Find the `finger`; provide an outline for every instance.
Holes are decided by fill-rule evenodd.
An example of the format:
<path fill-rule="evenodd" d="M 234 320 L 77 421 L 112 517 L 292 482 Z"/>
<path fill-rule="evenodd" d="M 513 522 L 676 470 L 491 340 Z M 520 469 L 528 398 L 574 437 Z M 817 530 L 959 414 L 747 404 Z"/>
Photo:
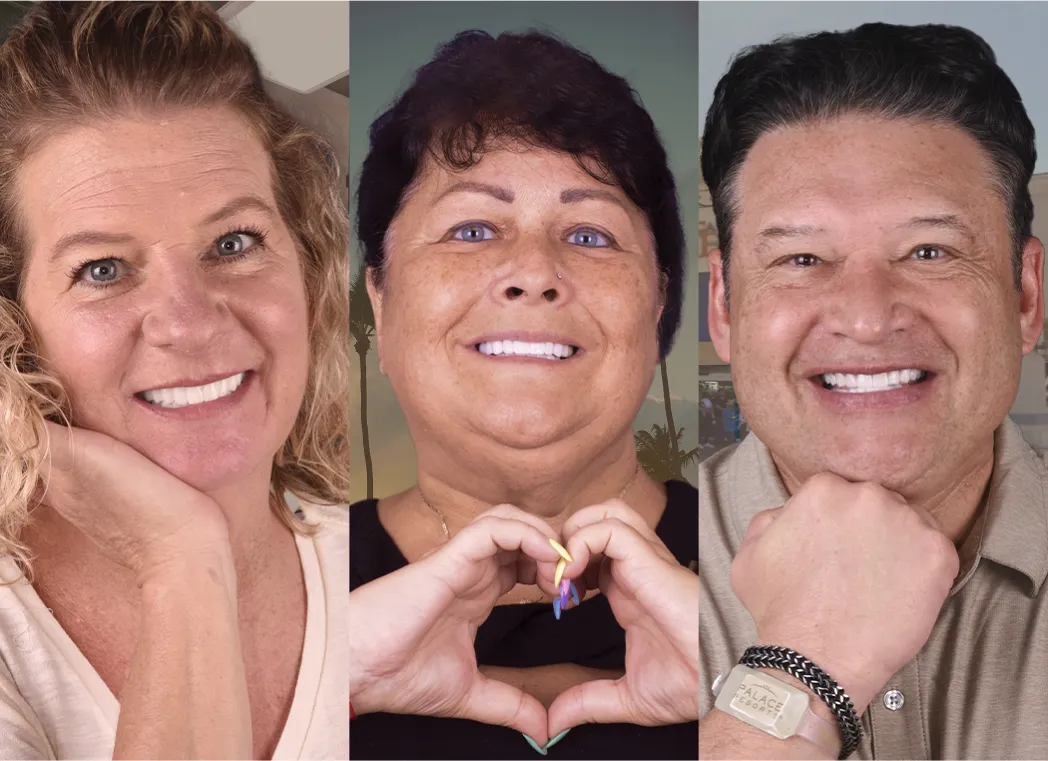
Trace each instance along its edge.
<path fill-rule="evenodd" d="M 579 529 L 569 541 L 567 548 L 573 559 L 564 574 L 572 578 L 588 566 L 596 556 L 603 556 L 613 560 L 629 562 L 634 565 L 665 565 L 670 561 L 658 553 L 652 543 L 634 528 L 614 518 L 608 518 Z"/>
<path fill-rule="evenodd" d="M 557 534 L 548 523 L 541 518 L 509 504 L 500 504 L 477 516 L 474 521 L 482 519 L 488 516 L 520 521 L 528 524 L 543 532 L 547 538 L 556 538 Z"/>
<path fill-rule="evenodd" d="M 562 527 L 561 534 L 567 541 L 582 527 L 613 517 L 628 525 L 650 541 L 661 542 L 654 530 L 647 523 L 642 516 L 621 499 L 613 499 L 602 503 L 583 508 L 574 513 Z"/>
<path fill-rule="evenodd" d="M 636 723 L 627 707 L 626 690 L 624 678 L 619 680 L 594 680 L 573 686 L 558 696 L 551 705 L 548 711 L 548 731 L 551 736 L 555 736 L 565 729 L 572 728 L 584 723 Z"/>
<path fill-rule="evenodd" d="M 545 745 L 549 738 L 547 727 L 547 713 L 542 704 L 534 697 L 513 686 L 478 673 L 471 691 L 466 700 L 463 717 L 491 725 L 510 727 L 532 738 L 541 747 Z"/>
<path fill-rule="evenodd" d="M 425 559 L 431 572 L 446 583 L 457 593 L 462 592 L 460 579 L 464 578 L 462 567 L 484 561 L 491 561 L 504 551 L 523 551 L 535 559 L 552 561 L 558 554 L 549 544 L 548 537 L 537 528 L 527 523 L 516 520 L 488 516 L 470 523 L 437 552 Z"/>

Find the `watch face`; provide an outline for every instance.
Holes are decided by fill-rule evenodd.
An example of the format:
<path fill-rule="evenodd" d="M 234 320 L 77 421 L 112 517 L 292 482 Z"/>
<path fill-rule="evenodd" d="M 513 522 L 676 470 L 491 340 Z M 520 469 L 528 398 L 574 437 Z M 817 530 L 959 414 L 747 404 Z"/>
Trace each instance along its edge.
<path fill-rule="evenodd" d="M 771 727 L 781 715 L 790 697 L 789 691 L 777 686 L 773 683 L 756 675 L 748 674 L 743 678 L 730 703 L 731 707 L 767 724 Z"/>
<path fill-rule="evenodd" d="M 796 734 L 810 703 L 807 693 L 783 683 L 757 670 L 737 664 L 725 681 L 715 704 L 717 709 L 724 711 L 757 728 L 781 739 L 785 739 Z"/>

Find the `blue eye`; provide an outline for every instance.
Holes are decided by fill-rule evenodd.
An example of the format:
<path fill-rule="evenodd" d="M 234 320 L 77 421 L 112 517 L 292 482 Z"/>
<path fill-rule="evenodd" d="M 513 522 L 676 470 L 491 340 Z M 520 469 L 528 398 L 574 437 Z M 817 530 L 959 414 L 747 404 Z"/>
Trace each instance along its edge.
<path fill-rule="evenodd" d="M 577 245 L 585 247 L 606 247 L 610 245 L 608 239 L 604 236 L 590 229 L 581 229 L 574 232 L 569 235 L 568 242 Z"/>
<path fill-rule="evenodd" d="M 244 254 L 256 245 L 262 244 L 265 239 L 265 235 L 259 231 L 251 230 L 238 230 L 227 233 L 216 240 L 216 245 L 220 257 L 229 258 Z"/>
<path fill-rule="evenodd" d="M 121 260 L 110 258 L 90 261 L 78 266 L 73 274 L 75 282 L 80 282 L 98 285 L 106 285 L 111 284 L 119 278 L 126 266 Z"/>
<path fill-rule="evenodd" d="M 452 238 L 457 241 L 470 242 L 481 242 L 495 239 L 495 233 L 493 229 L 486 225 L 478 223 L 469 223 L 456 228 L 453 232 Z"/>

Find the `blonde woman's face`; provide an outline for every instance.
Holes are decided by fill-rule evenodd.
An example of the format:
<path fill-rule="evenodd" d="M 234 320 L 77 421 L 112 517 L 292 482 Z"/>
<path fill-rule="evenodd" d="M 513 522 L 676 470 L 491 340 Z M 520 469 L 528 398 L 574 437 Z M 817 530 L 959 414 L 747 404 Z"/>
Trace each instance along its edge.
<path fill-rule="evenodd" d="M 194 487 L 209 491 L 271 468 L 273 458 L 290 432 L 304 395 L 309 363 L 307 303 L 299 255 L 277 210 L 267 152 L 234 111 L 216 110 L 177 112 L 143 121 L 124 120 L 77 128 L 50 140 L 30 158 L 20 176 L 21 207 L 31 242 L 23 297 L 44 364 L 62 380 L 71 398 L 75 425 L 105 433 L 129 445 Z"/>

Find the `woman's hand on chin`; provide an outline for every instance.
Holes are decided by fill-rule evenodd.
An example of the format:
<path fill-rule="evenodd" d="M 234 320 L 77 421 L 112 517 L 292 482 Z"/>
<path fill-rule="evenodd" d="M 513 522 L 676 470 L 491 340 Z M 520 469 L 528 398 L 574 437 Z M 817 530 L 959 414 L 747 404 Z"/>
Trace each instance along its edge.
<path fill-rule="evenodd" d="M 450 542 L 421 560 L 356 589 L 350 594 L 351 696 L 355 713 L 384 712 L 461 718 L 515 728 L 543 746 L 548 739 L 546 711 L 540 701 L 515 687 L 483 676 L 477 669 L 473 640 L 478 627 L 487 618 L 498 599 L 516 585 L 523 555 L 552 570 L 559 557 L 548 541 L 557 535 L 544 521 L 506 504 L 487 511 L 462 529 Z M 539 582 L 545 591 L 553 592 L 552 580 L 540 574 Z"/>
<path fill-rule="evenodd" d="M 45 488 L 40 499 L 100 547 L 105 554 L 134 573 L 140 586 L 153 579 L 180 574 L 201 558 L 226 560 L 231 557 L 227 523 L 218 505 L 206 495 L 197 491 L 130 447 L 107 435 L 83 429 L 67 427 L 47 422 L 48 456 L 45 465 Z"/>
<path fill-rule="evenodd" d="M 586 581 L 598 585 L 626 633 L 625 677 L 615 680 L 597 680 L 578 685 L 563 692 L 549 708 L 549 731 L 551 735 L 583 723 L 628 723 L 651 726 L 698 721 L 698 618 L 699 592 L 697 575 L 680 565 L 644 520 L 620 499 L 579 510 L 563 527 L 566 546 L 574 561 L 565 569 L 565 577 L 578 578 L 580 596 Z"/>

